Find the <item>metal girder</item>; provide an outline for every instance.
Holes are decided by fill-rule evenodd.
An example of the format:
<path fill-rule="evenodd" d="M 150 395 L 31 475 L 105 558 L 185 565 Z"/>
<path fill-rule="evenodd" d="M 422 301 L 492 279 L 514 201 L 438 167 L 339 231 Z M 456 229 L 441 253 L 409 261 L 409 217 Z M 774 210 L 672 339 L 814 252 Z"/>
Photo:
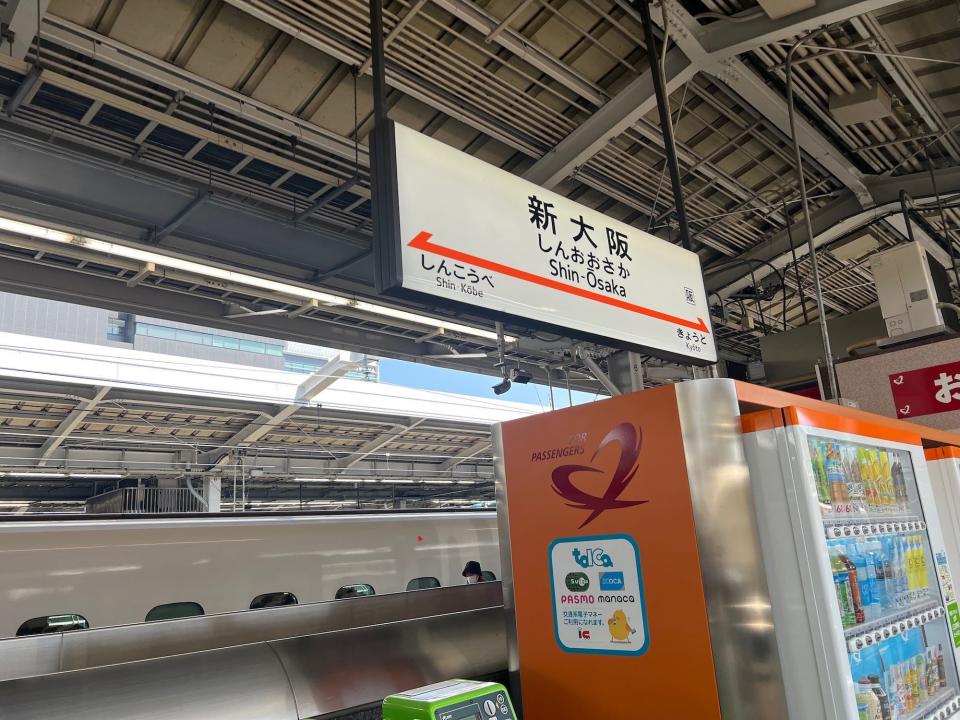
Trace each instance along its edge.
<path fill-rule="evenodd" d="M 38 22 L 46 13 L 50 0 L 8 0 L 5 7 L 0 12 L 0 24 L 6 26 L 7 31 L 12 37 L 12 41 L 0 36 L 0 54 L 8 55 L 18 59 L 25 58 L 34 39 L 37 34 Z"/>
<path fill-rule="evenodd" d="M 293 216 L 290 220 L 295 224 L 301 222 L 320 209 L 329 204 L 359 184 L 360 180 L 360 176 L 357 174 L 345 180 L 339 185 L 331 189 L 312 202 L 307 208 Z"/>
<path fill-rule="evenodd" d="M 606 103 L 607 97 L 598 87 L 561 61 L 535 45 L 528 39 L 509 28 L 499 28 L 501 22 L 469 0 L 434 0 L 434 4 L 442 8 L 487 37 L 496 32 L 494 42 L 529 64 L 599 107 Z"/>
<path fill-rule="evenodd" d="M 663 0 L 666 4 L 670 37 L 698 69 L 711 75 L 728 86 L 773 127 L 786 137 L 790 135 L 786 100 L 767 84 L 764 79 L 734 56 L 734 52 L 719 53 L 706 45 L 707 36 L 705 32 L 716 25 L 722 28 L 713 32 L 730 31 L 729 26 L 740 27 L 748 23 L 716 23 L 704 29 L 677 0 Z M 872 201 L 862 175 L 833 143 L 811 124 L 801 117 L 796 117 L 796 126 L 801 148 L 856 195 L 865 206 Z M 654 13 L 654 22 L 662 23 L 659 13 Z"/>
<path fill-rule="evenodd" d="M 202 190 L 168 222 L 153 232 L 149 234 L 148 241 L 154 244 L 158 244 L 161 242 L 178 228 L 206 202 L 215 194 L 208 188 Z"/>
<path fill-rule="evenodd" d="M 348 456 L 338 459 L 331 464 L 331 468 L 344 469 L 352 467 L 395 440 L 401 436 L 425 422 L 425 417 L 412 421 L 406 425 L 395 425 L 389 430 L 372 439 L 354 451 Z"/>
<path fill-rule="evenodd" d="M 633 81 L 533 165 L 524 175 L 526 179 L 548 188 L 554 187 L 601 150 L 610 140 L 624 132 L 656 106 L 652 75 L 649 70 Z M 667 53 L 664 72 L 667 80 L 667 91 L 672 92 L 690 80 L 698 70 L 678 47 Z"/>
<path fill-rule="evenodd" d="M 111 386 L 99 386 L 90 399 L 81 401 L 74 410 L 65 417 L 40 448 L 37 463 L 38 468 L 44 466 L 53 454 L 69 436 L 101 402 L 111 390 Z"/>
<path fill-rule="evenodd" d="M 719 78 L 786 137 L 790 136 L 788 109 L 783 97 L 759 75 L 738 59 L 732 58 L 723 63 Z M 798 115 L 795 123 L 800 145 L 805 153 L 855 194 L 863 206 L 869 205 L 872 199 L 863 174 L 836 147 L 831 141 L 810 123 Z"/>
<path fill-rule="evenodd" d="M 208 471 L 218 470 L 229 461 L 231 450 L 255 443 L 300 410 L 304 404 L 309 402 L 356 366 L 357 362 L 347 362 L 337 358 L 331 360 L 302 382 L 295 395 L 296 402 L 284 406 L 272 413 L 260 413 L 253 421 L 230 437 L 221 447 L 227 451 L 221 455 L 222 450 L 216 450 L 205 453 L 203 464 L 210 464 Z"/>
<path fill-rule="evenodd" d="M 42 69 L 36 66 L 31 66 L 29 70 L 15 92 L 5 106 L 4 111 L 8 117 L 12 117 L 21 106 L 30 102 L 42 84 L 43 74 Z"/>
<path fill-rule="evenodd" d="M 191 98 L 215 105 L 218 109 L 240 116 L 289 136 L 297 137 L 303 143 L 314 145 L 343 159 L 353 161 L 357 150 L 353 141 L 229 88 L 111 38 L 51 14 L 42 21 L 42 36 L 82 54 L 156 82 L 171 90 L 183 92 Z M 359 147 L 359 161 L 362 167 L 369 167 L 369 155 L 366 146 Z"/>
<path fill-rule="evenodd" d="M 486 440 L 481 440 L 466 448 L 460 451 L 453 456 L 444 461 L 438 468 L 441 471 L 448 471 L 490 450 L 492 443 Z"/>
<path fill-rule="evenodd" d="M 695 19 L 686 27 L 694 30 L 699 37 L 699 42 L 707 53 L 718 59 L 739 55 L 771 43 L 792 38 L 815 28 L 855 17 L 900 3 L 902 0 L 861 0 L 855 3 L 848 0 L 818 0 L 815 7 L 774 20 L 761 13 L 754 18 L 741 22 L 715 22 L 702 29 Z"/>
<path fill-rule="evenodd" d="M 889 74 L 894 82 L 903 94 L 907 106 L 921 117 L 931 131 L 944 134 L 943 143 L 954 160 L 960 161 L 960 142 L 953 133 L 949 132 L 949 124 L 935 101 L 931 98 L 908 62 L 901 58 L 882 55 L 877 55 L 876 60 Z M 882 24 L 870 15 L 865 15 L 852 20 L 852 27 L 863 39 L 878 43 L 880 50 L 894 54 L 898 51 L 896 45 L 888 36 Z"/>
<path fill-rule="evenodd" d="M 863 209 L 852 193 L 846 192 L 811 215 L 815 244 L 818 248 L 856 229 L 868 225 L 890 214 L 899 212 L 899 192 L 904 189 L 916 201 L 929 200 L 935 195 L 928 172 L 920 172 L 908 175 L 887 177 L 868 177 L 867 181 L 871 196 L 877 201 L 871 208 Z M 756 260 L 752 275 L 759 280 L 771 272 L 768 268 L 758 263 L 766 261 L 781 267 L 792 260 L 790 233 L 792 231 L 797 259 L 807 256 L 806 226 L 804 221 L 800 220 L 793 224 L 791 231 L 785 229 L 774 234 L 768 241 L 740 256 L 745 261 Z M 742 287 L 744 283 L 753 281 L 749 263 L 734 265 L 714 273 L 709 267 L 705 269 L 706 290 L 710 293 L 718 293 L 723 297 Z M 936 170 L 938 187 L 943 196 L 960 195 L 960 166 Z"/>

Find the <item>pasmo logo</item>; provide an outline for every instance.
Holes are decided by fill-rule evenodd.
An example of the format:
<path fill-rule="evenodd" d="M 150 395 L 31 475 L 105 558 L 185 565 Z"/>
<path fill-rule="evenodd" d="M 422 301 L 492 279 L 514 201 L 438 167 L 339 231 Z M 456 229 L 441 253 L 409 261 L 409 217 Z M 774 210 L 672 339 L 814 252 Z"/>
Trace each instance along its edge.
<path fill-rule="evenodd" d="M 601 452 L 610 445 L 616 443 L 620 449 L 620 458 L 606 491 L 601 495 L 593 495 L 581 489 L 574 484 L 572 476 L 577 473 L 588 473 L 601 474 L 603 470 L 590 465 L 567 464 L 555 468 L 552 473 L 552 482 L 554 491 L 567 501 L 569 507 L 590 511 L 589 515 L 579 527 L 581 529 L 589 524 L 606 511 L 636 506 L 646 503 L 649 500 L 619 500 L 620 496 L 635 477 L 642 441 L 642 432 L 631 423 L 621 423 L 609 431 L 592 455 L 590 462 L 593 463 Z"/>

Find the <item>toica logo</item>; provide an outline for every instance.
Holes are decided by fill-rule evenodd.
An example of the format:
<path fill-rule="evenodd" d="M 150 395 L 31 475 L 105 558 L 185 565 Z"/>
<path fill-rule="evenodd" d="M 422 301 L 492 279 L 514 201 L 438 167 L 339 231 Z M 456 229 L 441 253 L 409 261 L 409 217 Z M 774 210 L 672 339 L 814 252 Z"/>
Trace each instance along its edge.
<path fill-rule="evenodd" d="M 567 588 L 572 592 L 584 592 L 588 590 L 590 586 L 590 581 L 587 575 L 581 572 L 571 572 L 566 575 L 565 582 Z"/>

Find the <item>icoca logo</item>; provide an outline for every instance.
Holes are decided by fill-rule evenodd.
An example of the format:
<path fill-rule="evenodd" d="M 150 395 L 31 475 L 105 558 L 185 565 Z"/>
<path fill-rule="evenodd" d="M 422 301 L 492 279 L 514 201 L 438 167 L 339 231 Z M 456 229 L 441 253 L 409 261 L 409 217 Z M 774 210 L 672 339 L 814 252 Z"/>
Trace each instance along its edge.
<path fill-rule="evenodd" d="M 609 568 L 613 567 L 613 562 L 611 557 L 601 548 L 595 548 L 593 549 L 587 549 L 582 552 L 578 549 L 574 549 L 572 553 L 574 559 L 577 564 L 583 568 L 600 567 Z"/>

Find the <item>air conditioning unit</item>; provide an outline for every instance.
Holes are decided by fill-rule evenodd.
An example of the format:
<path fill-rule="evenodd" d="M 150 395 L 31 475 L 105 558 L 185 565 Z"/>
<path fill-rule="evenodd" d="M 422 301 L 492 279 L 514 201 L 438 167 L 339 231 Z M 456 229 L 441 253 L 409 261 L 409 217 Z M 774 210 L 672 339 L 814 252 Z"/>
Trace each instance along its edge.
<path fill-rule="evenodd" d="M 946 270 L 928 255 L 925 249 L 917 243 L 906 243 L 871 257 L 871 267 L 889 340 L 877 344 L 887 345 L 903 342 L 960 328 L 957 316 L 952 310 L 938 308 L 938 302 L 951 302 L 950 287 Z"/>

